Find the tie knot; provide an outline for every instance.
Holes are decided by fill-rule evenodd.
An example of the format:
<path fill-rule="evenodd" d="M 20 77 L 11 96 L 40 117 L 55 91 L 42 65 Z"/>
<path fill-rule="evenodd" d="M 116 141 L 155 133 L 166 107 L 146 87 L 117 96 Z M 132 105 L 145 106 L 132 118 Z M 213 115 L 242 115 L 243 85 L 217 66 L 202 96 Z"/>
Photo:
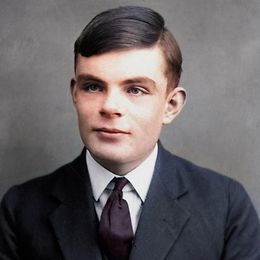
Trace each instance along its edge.
<path fill-rule="evenodd" d="M 119 178 L 114 178 L 113 181 L 115 184 L 114 190 L 121 191 L 122 191 L 123 187 L 128 183 L 128 181 L 125 177 L 121 177 Z"/>

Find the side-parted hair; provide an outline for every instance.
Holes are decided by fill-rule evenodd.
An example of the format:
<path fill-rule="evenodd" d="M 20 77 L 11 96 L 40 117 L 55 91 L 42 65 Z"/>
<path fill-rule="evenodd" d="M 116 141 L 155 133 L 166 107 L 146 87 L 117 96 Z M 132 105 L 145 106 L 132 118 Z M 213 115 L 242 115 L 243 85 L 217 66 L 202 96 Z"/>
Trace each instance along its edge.
<path fill-rule="evenodd" d="M 160 14 L 149 8 L 137 6 L 124 6 L 102 12 L 93 18 L 90 22 L 83 30 L 74 45 L 74 64 L 76 69 L 76 65 L 78 54 L 87 57 L 95 55 L 102 54 L 112 51 L 154 47 L 152 46 L 158 45 L 161 49 L 166 61 L 167 71 L 165 72 L 169 82 L 174 83 L 172 87 L 176 87 L 178 85 L 182 70 L 182 55 L 178 44 L 171 32 L 165 27 L 165 23 L 163 18 Z"/>

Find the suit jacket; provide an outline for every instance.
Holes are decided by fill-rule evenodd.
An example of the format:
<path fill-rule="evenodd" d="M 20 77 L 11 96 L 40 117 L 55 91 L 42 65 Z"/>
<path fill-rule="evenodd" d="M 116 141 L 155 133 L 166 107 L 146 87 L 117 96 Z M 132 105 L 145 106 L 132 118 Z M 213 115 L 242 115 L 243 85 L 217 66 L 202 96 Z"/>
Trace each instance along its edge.
<path fill-rule="evenodd" d="M 256 260 L 260 260 L 260 235 L 259 220 L 250 200 L 242 186 L 237 182 L 206 169 L 197 166 L 183 159 L 172 155 L 160 146 L 154 174 L 138 225 L 132 250 L 129 260 Z M 49 175 L 32 180 L 24 184 L 11 188 L 5 196 L 1 204 L 0 221 L 0 260 L 14 260 L 18 259 L 29 260 L 101 260 L 103 256 L 100 247 L 97 234 L 98 220 L 95 211 L 90 181 L 87 170 L 84 150 L 78 158 Z"/>

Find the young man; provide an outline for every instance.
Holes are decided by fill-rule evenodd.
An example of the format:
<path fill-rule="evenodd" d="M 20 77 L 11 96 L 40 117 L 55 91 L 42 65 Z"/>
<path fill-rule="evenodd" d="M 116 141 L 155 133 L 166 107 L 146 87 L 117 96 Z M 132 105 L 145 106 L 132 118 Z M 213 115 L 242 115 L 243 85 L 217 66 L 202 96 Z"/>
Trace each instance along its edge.
<path fill-rule="evenodd" d="M 121 7 L 98 14 L 85 28 L 75 43 L 75 76 L 71 81 L 71 89 L 72 99 L 78 115 L 80 133 L 85 146 L 81 155 L 72 162 L 62 167 L 51 174 L 11 188 L 2 201 L 0 217 L 0 259 L 64 259 L 68 260 L 105 259 L 121 260 L 128 259 L 137 260 L 141 259 L 154 260 L 170 259 L 179 260 L 260 260 L 260 230 L 258 217 L 249 198 L 241 185 L 234 181 L 211 171 L 197 166 L 166 151 L 158 141 L 162 126 L 171 123 L 180 112 L 185 102 L 186 91 L 178 85 L 181 73 L 182 56 L 177 43 L 171 33 L 165 28 L 163 18 L 152 10 L 142 7 Z"/>

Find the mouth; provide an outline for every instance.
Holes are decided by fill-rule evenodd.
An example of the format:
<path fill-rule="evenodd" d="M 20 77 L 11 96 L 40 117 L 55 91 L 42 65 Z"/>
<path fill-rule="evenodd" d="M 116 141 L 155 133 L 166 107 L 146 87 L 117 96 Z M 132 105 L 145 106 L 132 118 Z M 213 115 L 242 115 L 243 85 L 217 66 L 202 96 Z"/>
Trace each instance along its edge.
<path fill-rule="evenodd" d="M 113 134 L 130 134 L 130 132 L 129 131 L 125 131 L 120 129 L 112 128 L 94 128 L 94 131 L 102 133 Z"/>

